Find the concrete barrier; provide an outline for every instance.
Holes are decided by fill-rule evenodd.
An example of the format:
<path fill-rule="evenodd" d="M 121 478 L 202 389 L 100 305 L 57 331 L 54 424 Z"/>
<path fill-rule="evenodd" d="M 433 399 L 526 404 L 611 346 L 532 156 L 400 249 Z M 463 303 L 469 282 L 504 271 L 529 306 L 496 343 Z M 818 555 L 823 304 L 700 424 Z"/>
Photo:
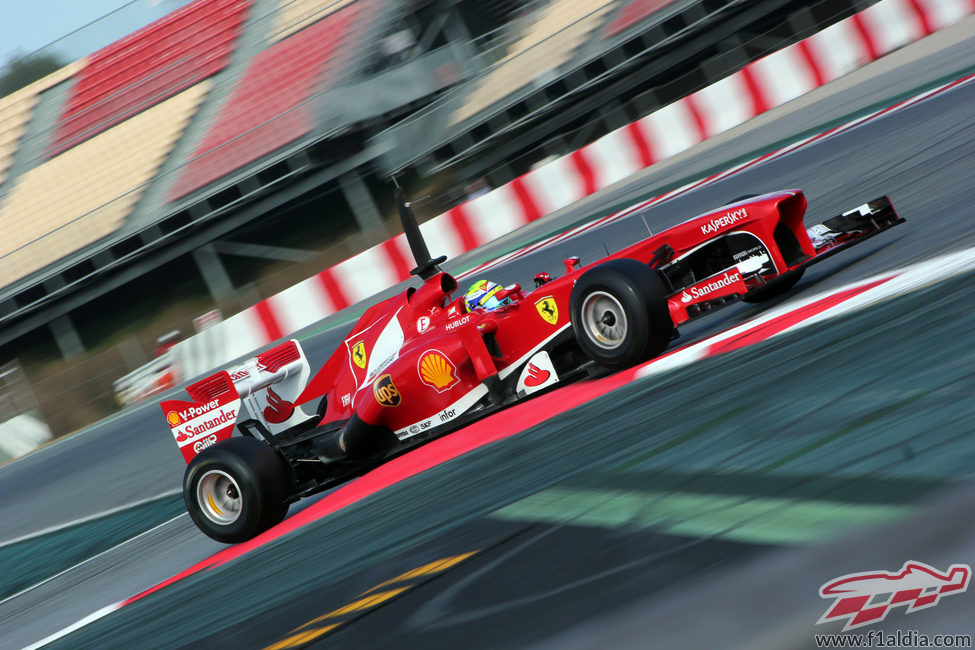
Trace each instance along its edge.
<path fill-rule="evenodd" d="M 804 40 L 754 62 L 730 76 L 495 189 L 426 222 L 420 227 L 432 251 L 453 258 L 566 206 L 726 130 L 842 76 L 890 52 L 952 24 L 975 12 L 973 0 L 884 0 Z M 178 345 L 174 353 L 186 380 L 225 364 L 371 296 L 407 278 L 413 264 L 404 237 L 400 235 L 367 250 L 249 308 Z"/>
<path fill-rule="evenodd" d="M 23 455 L 51 440 L 53 436 L 48 426 L 41 420 L 29 414 L 21 414 L 0 423 L 0 463 Z"/>

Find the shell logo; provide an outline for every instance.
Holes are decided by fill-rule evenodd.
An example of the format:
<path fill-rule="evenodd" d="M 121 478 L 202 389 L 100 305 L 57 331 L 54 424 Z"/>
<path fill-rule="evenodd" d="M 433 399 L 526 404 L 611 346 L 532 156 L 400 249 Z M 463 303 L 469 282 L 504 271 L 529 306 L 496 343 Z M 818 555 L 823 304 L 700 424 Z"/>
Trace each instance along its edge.
<path fill-rule="evenodd" d="M 418 373 L 422 381 L 439 392 L 444 392 L 454 386 L 459 380 L 455 366 L 445 355 L 437 350 L 430 350 L 422 354 L 418 362 Z"/>
<path fill-rule="evenodd" d="M 171 411 L 167 413 L 166 419 L 172 427 L 180 424 L 180 417 L 175 411 Z"/>

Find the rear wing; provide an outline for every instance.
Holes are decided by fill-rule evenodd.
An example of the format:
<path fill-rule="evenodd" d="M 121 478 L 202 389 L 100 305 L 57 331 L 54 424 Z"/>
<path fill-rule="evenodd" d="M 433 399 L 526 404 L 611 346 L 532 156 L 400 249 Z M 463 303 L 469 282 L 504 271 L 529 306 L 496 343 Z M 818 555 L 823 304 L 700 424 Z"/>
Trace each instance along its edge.
<path fill-rule="evenodd" d="M 291 340 L 249 359 L 234 369 L 219 372 L 187 387 L 187 392 L 192 401 L 168 400 L 162 402 L 161 406 L 174 437 L 187 463 L 198 453 L 219 441 L 230 437 L 242 411 L 246 410 L 250 418 L 258 421 L 273 435 L 315 418 L 293 404 L 304 388 L 310 373 L 309 364 L 298 341 Z"/>
<path fill-rule="evenodd" d="M 230 437 L 241 407 L 241 400 L 227 372 L 223 371 L 187 387 L 187 391 L 193 401 L 169 400 L 161 402 L 161 406 L 175 439 L 187 463 L 198 453 L 219 441 Z"/>

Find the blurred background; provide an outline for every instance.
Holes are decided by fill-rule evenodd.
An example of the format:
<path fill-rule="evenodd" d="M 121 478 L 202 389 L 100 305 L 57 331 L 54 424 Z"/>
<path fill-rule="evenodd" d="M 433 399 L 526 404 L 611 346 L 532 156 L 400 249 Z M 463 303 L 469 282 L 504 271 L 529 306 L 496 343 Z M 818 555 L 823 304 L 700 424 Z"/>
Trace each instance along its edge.
<path fill-rule="evenodd" d="M 872 4 L 869 0 L 497 0 L 228 0 L 20 3 L 3 8 L 4 67 L 0 74 L 0 344 L 4 419 L 29 412 L 60 436 L 187 378 L 165 353 L 174 344 L 398 233 L 390 192 L 392 174 L 417 198 L 420 220 L 429 219 L 566 154 Z"/>
<path fill-rule="evenodd" d="M 970 434 L 975 380 L 970 182 L 975 6 L 970 0 L 479 0 L 45 0 L 0 6 L 0 495 L 0 646 L 21 647 L 55 636 L 53 647 L 119 646 L 298 647 L 308 643 L 456 647 L 478 638 L 495 647 L 643 647 L 659 640 L 679 647 L 808 648 L 825 608 L 819 585 L 852 571 L 896 570 L 911 558 L 943 569 L 975 554 Z M 809 221 L 886 193 L 908 222 L 863 247 L 818 266 L 783 301 L 784 310 L 879 274 L 901 274 L 857 310 L 677 369 L 674 359 L 640 369 L 640 378 L 591 399 L 574 391 L 613 384 L 621 375 L 552 393 L 517 408 L 555 414 L 519 433 L 503 413 L 391 461 L 365 479 L 297 504 L 272 544 L 225 548 L 200 534 L 184 513 L 180 484 L 183 468 L 155 403 L 188 381 L 297 331 L 313 366 L 326 360 L 363 306 L 409 276 L 392 198 L 393 177 L 413 199 L 431 249 L 450 255 L 448 270 L 462 272 L 579 226 L 577 237 L 504 258 L 490 278 L 521 281 L 575 253 L 593 258 L 746 193 L 800 186 L 810 200 Z M 896 613 L 882 627 L 952 633 L 972 630 L 969 602 L 958 594 L 924 615 Z M 737 305 L 683 329 L 681 346 L 776 313 L 776 305 Z M 91 616 L 188 570 L 195 574 L 102 619 Z"/>

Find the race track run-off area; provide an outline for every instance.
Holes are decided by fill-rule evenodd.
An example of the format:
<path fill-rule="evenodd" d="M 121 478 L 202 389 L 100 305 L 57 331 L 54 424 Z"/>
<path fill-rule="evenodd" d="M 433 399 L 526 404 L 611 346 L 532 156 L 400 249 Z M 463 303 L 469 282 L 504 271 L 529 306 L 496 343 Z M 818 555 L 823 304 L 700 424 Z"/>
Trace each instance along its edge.
<path fill-rule="evenodd" d="M 578 626 L 598 638 L 600 621 L 638 602 L 662 603 L 739 567 L 918 515 L 923 500 L 964 484 L 975 462 L 969 423 L 975 402 L 975 319 L 975 236 L 969 186 L 975 153 L 975 89 L 964 75 L 895 108 L 774 151 L 611 216 L 517 250 L 478 271 L 521 282 L 573 252 L 592 258 L 745 193 L 800 186 L 810 199 L 808 223 L 886 193 L 906 223 L 810 270 L 796 288 L 770 305 L 737 305 L 689 325 L 663 356 L 636 368 L 546 393 L 404 455 L 298 509 L 283 523 L 253 541 L 226 548 L 208 541 L 172 508 L 178 498 L 169 491 L 159 526 L 57 576 L 0 601 L 0 647 L 100 647 L 521 647 L 550 644 Z M 809 647 L 815 632 L 837 631 L 815 624 L 825 605 L 813 586 L 776 604 L 794 614 L 777 646 L 750 642 L 761 630 L 728 630 L 725 647 Z M 896 569 L 905 560 L 964 562 L 970 558 L 940 556 L 934 538 L 930 544 L 892 566 L 849 566 L 845 570 Z M 884 625 L 957 634 L 973 630 L 925 628 L 927 613 L 893 612 Z M 159 439 L 159 453 L 177 454 L 158 413 L 147 411 L 138 422 Z M 971 611 L 964 594 L 940 603 L 937 612 Z M 794 578 L 817 586 L 845 571 L 823 566 L 821 574 Z M 325 333 L 305 346 L 320 356 L 337 334 Z M 41 608 L 42 594 L 58 595 L 59 616 Z M 149 452 L 126 451 L 134 462 L 152 462 Z M 882 541 L 873 551 L 886 563 Z"/>
<path fill-rule="evenodd" d="M 965 393 L 945 369 L 967 372 L 975 358 L 970 345 L 947 345 L 928 362 L 922 389 L 903 374 L 919 360 L 906 355 L 873 369 L 876 378 L 842 376 L 858 360 L 844 355 L 851 348 L 902 355 L 905 337 L 923 330 L 934 339 L 941 329 L 926 326 L 933 313 L 940 313 L 944 335 L 957 330 L 974 291 L 975 250 L 966 250 L 805 299 L 671 353 L 638 368 L 556 391 L 484 420 L 397 459 L 329 495 L 253 541 L 227 548 L 151 590 L 97 613 L 105 618 L 63 639 L 64 647 L 108 633 L 131 620 L 134 635 L 154 618 L 160 635 L 180 644 L 202 635 L 216 645 L 244 643 L 258 634 L 269 647 L 297 647 L 338 632 L 345 623 L 413 591 L 419 584 L 512 543 L 527 529 L 544 524 L 564 536 L 567 528 L 634 529 L 672 545 L 694 541 L 725 549 L 729 557 L 747 556 L 764 547 L 821 540 L 847 527 L 892 520 L 908 512 L 916 491 L 929 491 L 944 484 L 943 467 L 975 463 L 975 448 L 959 454 L 963 432 L 945 432 L 933 412 Z M 448 548 L 435 557 L 420 543 L 410 569 L 408 559 L 386 559 L 388 577 L 357 596 L 318 603 L 293 596 L 289 584 L 304 584 L 310 571 L 324 580 L 340 572 L 313 559 L 356 556 L 346 567 L 369 560 L 345 545 L 388 525 L 391 538 L 416 526 L 407 512 L 430 522 L 429 505 L 439 490 L 464 517 L 450 518 L 462 531 L 430 546 Z M 214 637 L 207 633 L 213 621 L 175 623 L 195 607 L 244 613 L 269 597 L 289 603 L 294 612 L 309 612 L 307 621 L 288 632 L 275 622 L 248 623 L 246 615 Z M 462 640 L 464 625 L 488 621 L 501 613 L 492 611 L 471 619 L 460 614 L 453 635 L 425 637 L 423 628 L 397 631 L 417 635 L 416 641 L 444 648 Z M 845 415 L 846 426 L 837 427 L 819 407 L 825 393 Z M 814 401 L 799 385 L 779 383 L 798 372 L 820 393 Z M 789 407 L 789 414 L 776 422 L 760 422 L 769 406 Z M 904 479 L 896 498 L 875 494 L 899 479 Z M 747 396 L 766 394 L 777 384 L 787 393 L 752 401 Z M 353 627 L 346 633 L 368 647 L 369 639 Z M 374 509 L 393 516 L 368 525 Z M 740 495 L 735 481 L 756 483 Z M 436 535 L 437 526 L 428 524 L 422 537 Z M 924 436 L 911 423 L 925 420 Z M 478 517 L 483 509 L 508 504 Z M 283 637 L 274 643 L 269 628 Z"/>

